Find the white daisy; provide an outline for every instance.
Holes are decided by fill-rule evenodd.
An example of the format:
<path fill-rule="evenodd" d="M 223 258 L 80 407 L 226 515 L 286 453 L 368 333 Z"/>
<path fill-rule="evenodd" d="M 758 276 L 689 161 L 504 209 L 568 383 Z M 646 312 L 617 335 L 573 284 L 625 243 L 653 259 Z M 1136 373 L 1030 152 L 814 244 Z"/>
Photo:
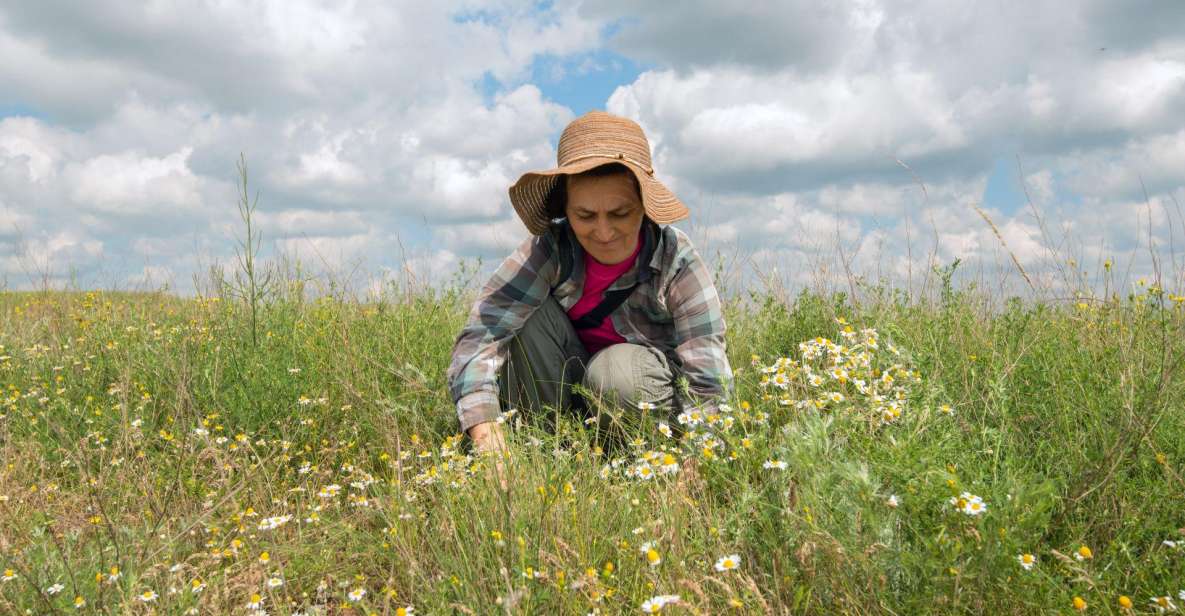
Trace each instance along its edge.
<path fill-rule="evenodd" d="M 740 556 L 736 554 L 725 556 L 717 560 L 714 566 L 716 570 L 722 572 L 732 570 L 738 568 L 740 563 Z"/>
<path fill-rule="evenodd" d="M 642 613 L 657 613 L 661 611 L 666 604 L 680 600 L 678 595 L 658 595 L 644 601 L 641 607 Z"/>

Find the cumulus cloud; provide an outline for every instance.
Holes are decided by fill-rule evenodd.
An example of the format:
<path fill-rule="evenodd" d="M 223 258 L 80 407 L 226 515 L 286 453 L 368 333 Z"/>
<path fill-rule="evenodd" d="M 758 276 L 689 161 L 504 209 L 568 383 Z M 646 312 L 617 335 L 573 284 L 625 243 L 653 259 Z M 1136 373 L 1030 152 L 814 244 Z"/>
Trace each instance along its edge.
<path fill-rule="evenodd" d="M 70 270 L 123 285 L 185 284 L 206 263 L 227 265 L 239 228 L 237 161 L 245 159 L 265 254 L 348 273 L 364 266 L 379 274 L 359 285 L 375 292 L 399 276 L 443 281 L 466 260 L 480 257 L 490 268 L 527 236 L 508 202 L 507 188 L 525 171 L 554 166 L 556 138 L 577 112 L 550 99 L 546 82 L 597 70 L 591 54 L 610 51 L 651 67 L 613 92 L 602 107 L 640 122 L 650 139 L 657 175 L 692 208 L 692 219 L 681 223 L 708 256 L 727 255 L 762 272 L 779 271 L 797 284 L 848 274 L 850 266 L 904 278 L 956 259 L 1048 270 L 1061 250 L 1088 258 L 1171 241 L 1185 187 L 1180 171 L 1185 165 L 1185 35 L 1185 4 L 1141 0 L 1121 6 L 1103 0 L 982 3 L 954 6 L 939 0 L 852 0 L 752 6 L 695 0 L 679 7 L 612 0 L 571 4 L 502 0 L 399 4 L 283 2 L 207 3 L 178 6 L 48 1 L 0 7 L 0 105 L 32 110 L 26 117 L 0 118 L 0 276 L 27 286 L 37 277 L 66 281 Z M 1009 207 L 984 206 L 985 190 L 1005 180 L 1028 192 Z M 1016 179 L 991 175 L 1000 160 L 1020 159 Z M 554 59 L 575 58 L 570 74 L 536 74 L 565 67 Z M 975 213 L 983 205 L 996 230 Z"/>

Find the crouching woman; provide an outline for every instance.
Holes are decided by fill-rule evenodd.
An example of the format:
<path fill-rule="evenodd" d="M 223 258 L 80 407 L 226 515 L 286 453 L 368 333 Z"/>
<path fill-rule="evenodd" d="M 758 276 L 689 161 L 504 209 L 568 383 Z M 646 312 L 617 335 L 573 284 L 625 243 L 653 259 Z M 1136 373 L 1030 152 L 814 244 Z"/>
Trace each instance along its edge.
<path fill-rule="evenodd" d="M 559 139 L 556 168 L 524 174 L 509 190 L 512 206 L 531 234 L 485 283 L 453 348 L 447 379 L 462 431 L 471 437 L 478 452 L 504 447 L 503 425 L 495 420 L 503 410 L 514 408 L 527 415 L 548 413 L 548 409 L 590 410 L 591 405 L 571 388 L 578 382 L 602 401 L 629 412 L 652 408 L 667 415 L 694 408 L 709 412 L 731 393 L 732 373 L 725 352 L 725 326 L 720 301 L 710 273 L 685 233 L 667 225 L 688 215 L 688 210 L 654 175 L 647 138 L 636 122 L 595 110 L 569 123 Z"/>

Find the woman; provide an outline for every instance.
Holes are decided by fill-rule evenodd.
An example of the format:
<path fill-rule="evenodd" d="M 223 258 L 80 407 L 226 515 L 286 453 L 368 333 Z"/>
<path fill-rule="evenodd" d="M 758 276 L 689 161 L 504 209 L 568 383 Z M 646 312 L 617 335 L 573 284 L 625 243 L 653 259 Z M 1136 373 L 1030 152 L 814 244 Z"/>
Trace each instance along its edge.
<path fill-rule="evenodd" d="M 688 216 L 688 209 L 653 175 L 648 140 L 635 121 L 594 110 L 568 124 L 559 139 L 556 168 L 524 174 L 509 190 L 512 206 L 531 234 L 500 266 L 484 286 L 454 346 L 448 377 L 462 431 L 471 437 L 478 452 L 503 447 L 502 425 L 495 421 L 505 407 L 536 415 L 546 408 L 581 407 L 585 402 L 571 392 L 575 382 L 627 409 L 654 408 L 669 411 L 694 407 L 709 411 L 731 392 L 732 374 L 725 352 L 725 328 L 720 301 L 709 271 L 683 232 L 665 225 Z"/>

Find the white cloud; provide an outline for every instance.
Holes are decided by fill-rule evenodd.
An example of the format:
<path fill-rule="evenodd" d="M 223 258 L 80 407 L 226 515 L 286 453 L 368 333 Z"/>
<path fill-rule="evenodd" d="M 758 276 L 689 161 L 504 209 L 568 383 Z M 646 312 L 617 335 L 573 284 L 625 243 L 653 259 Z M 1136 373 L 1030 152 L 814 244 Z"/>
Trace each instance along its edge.
<path fill-rule="evenodd" d="M 146 283 L 169 274 L 181 285 L 205 262 L 225 263 L 239 231 L 235 164 L 244 154 L 267 254 L 292 257 L 348 275 L 359 265 L 391 274 L 419 268 L 418 279 L 448 280 L 449 269 L 477 255 L 493 266 L 527 235 L 508 202 L 507 188 L 525 171 L 554 166 L 554 142 L 574 114 L 530 81 L 545 58 L 586 57 L 566 76 L 568 87 L 604 61 L 587 54 L 607 47 L 652 66 L 631 83 L 621 83 L 603 107 L 639 121 L 651 139 L 657 175 L 692 208 L 693 219 L 679 223 L 710 253 L 715 247 L 778 270 L 801 282 L 846 277 L 833 261 L 839 249 L 858 266 L 898 275 L 960 258 L 983 262 L 1005 257 L 1000 242 L 969 205 L 980 203 L 993 161 L 1020 156 L 1033 205 L 1050 219 L 1044 231 L 1027 209 L 988 212 L 1020 262 L 1036 271 L 1049 266 L 1051 249 L 1094 254 L 1146 244 L 1149 211 L 1154 242 L 1167 243 L 1185 166 L 1185 37 L 1173 26 L 1185 19 L 1185 4 L 1139 0 L 1129 9 L 1094 0 L 1068 8 L 1056 0 L 952 5 L 944 1 L 852 0 L 825 4 L 787 3 L 762 8 L 697 0 L 679 8 L 610 1 L 546 6 L 515 0 L 395 4 L 256 1 L 175 6 L 51 1 L 8 4 L 0 12 L 0 103 L 34 109 L 38 118 L 0 118 L 0 274 L 19 280 L 32 263 L 65 276 L 72 258 L 95 277 L 112 267 L 111 281 Z M 488 92 L 480 83 L 491 76 L 500 83 Z"/>
<path fill-rule="evenodd" d="M 72 187 L 71 197 L 77 205 L 109 213 L 143 212 L 165 207 L 193 208 L 199 206 L 198 180 L 188 167 L 187 161 L 193 150 L 191 147 L 184 147 L 178 151 L 163 157 L 146 157 L 134 152 L 126 152 L 110 155 L 101 155 L 66 168 L 64 180 Z"/>

